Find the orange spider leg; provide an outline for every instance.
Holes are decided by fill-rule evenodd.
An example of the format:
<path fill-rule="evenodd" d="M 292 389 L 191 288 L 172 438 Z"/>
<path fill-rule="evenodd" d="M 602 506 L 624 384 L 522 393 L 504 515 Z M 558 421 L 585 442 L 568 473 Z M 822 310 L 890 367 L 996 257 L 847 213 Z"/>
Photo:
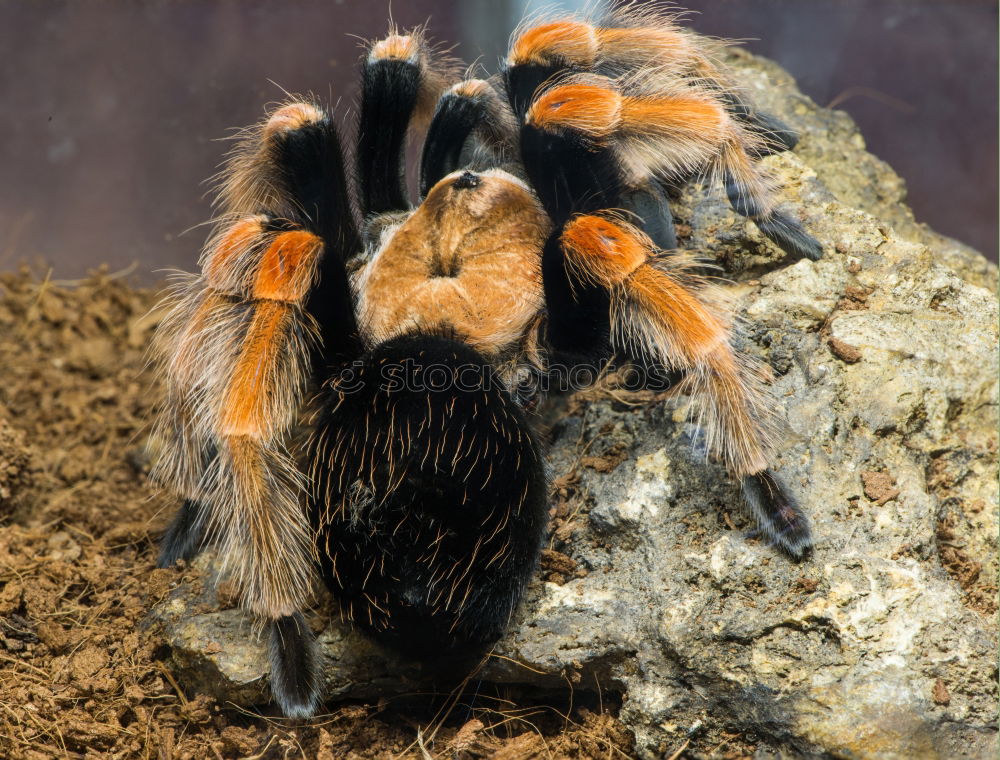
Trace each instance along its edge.
<path fill-rule="evenodd" d="M 201 260 L 202 274 L 178 287 L 158 338 L 168 386 L 167 398 L 157 424 L 156 438 L 163 442 L 155 476 L 186 498 L 161 543 L 160 565 L 194 556 L 206 540 L 218 544 L 223 568 L 235 580 L 244 608 L 269 622 L 272 692 L 287 715 L 311 715 L 319 699 L 319 662 L 312 636 L 300 612 L 310 591 L 315 548 L 304 510 L 304 479 L 288 449 L 314 363 L 355 351 L 360 345 L 344 261 L 359 249 L 339 140 L 334 126 L 323 110 L 309 103 L 290 103 L 275 111 L 265 123 L 248 131 L 231 155 L 220 184 L 219 202 L 224 211 L 217 232 L 208 242 Z"/>
<path fill-rule="evenodd" d="M 603 145 L 622 123 L 623 115 L 623 101 L 620 95 L 609 87 L 583 82 L 579 82 L 551 88 L 542 93 L 533 103 L 527 114 L 526 122 L 540 129 L 551 132 L 570 131 L 578 134 L 594 144 Z"/>
<path fill-rule="evenodd" d="M 703 403 L 696 421 L 704 432 L 707 450 L 723 461 L 729 471 L 740 478 L 743 494 L 763 533 L 794 557 L 801 558 L 812 544 L 808 521 L 793 498 L 768 468 L 777 427 L 773 405 L 756 362 L 731 347 L 732 320 L 713 287 L 692 271 L 694 261 L 680 254 L 659 251 L 643 231 L 612 215 L 580 215 L 568 221 L 559 239 L 569 275 L 578 281 L 603 288 L 610 294 L 610 318 L 613 344 L 637 356 L 686 373 L 682 386 Z"/>
<path fill-rule="evenodd" d="M 577 277 L 603 285 L 612 295 L 612 332 L 640 353 L 672 368 L 688 370 L 688 383 L 708 400 L 702 417 L 710 452 L 722 459 L 734 474 L 741 477 L 765 469 L 771 448 L 771 424 L 766 395 L 747 360 L 734 352 L 730 343 L 730 322 L 724 311 L 713 299 L 709 286 L 690 272 L 691 263 L 677 255 L 658 253 L 645 233 L 623 220 L 602 216 L 577 216 L 563 230 L 562 239 L 567 265 Z"/>
<path fill-rule="evenodd" d="M 598 38 L 594 27 L 587 23 L 571 19 L 563 19 L 530 27 L 518 36 L 512 45 L 508 58 L 508 63 L 513 66 L 520 65 L 546 65 L 554 63 L 582 68 L 592 67 L 596 60 L 598 45 Z"/>

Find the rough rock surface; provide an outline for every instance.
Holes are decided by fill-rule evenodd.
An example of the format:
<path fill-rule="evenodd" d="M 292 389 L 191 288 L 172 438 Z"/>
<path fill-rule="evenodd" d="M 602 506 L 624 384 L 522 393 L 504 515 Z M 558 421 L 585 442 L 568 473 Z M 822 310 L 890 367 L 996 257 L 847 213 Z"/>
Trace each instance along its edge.
<path fill-rule="evenodd" d="M 691 188 L 676 206 L 683 243 L 715 257 L 731 278 L 747 323 L 747 348 L 771 364 L 775 397 L 789 425 L 777 468 L 811 515 L 818 546 L 809 559 L 796 565 L 743 533 L 749 528 L 736 487 L 719 467 L 698 461 L 683 414 L 685 399 L 593 391 L 573 400 L 555 428 L 553 533 L 543 566 L 515 625 L 481 672 L 482 679 L 544 688 L 609 689 L 626 695 L 621 718 L 635 733 L 640 757 L 663 757 L 682 743 L 686 729 L 698 720 L 756 737 L 759 755 L 855 758 L 992 758 L 997 753 L 997 328 L 996 269 L 977 253 L 916 223 L 903 203 L 904 185 L 888 166 L 864 151 L 863 139 L 847 115 L 818 108 L 774 65 L 737 51 L 735 62 L 756 102 L 802 131 L 797 151 L 765 160 L 784 187 L 783 198 L 825 246 L 824 259 L 785 266 L 780 252 L 730 209 L 719 188 Z M 189 579 L 158 611 L 179 675 L 195 688 L 245 705 L 265 698 L 264 650 L 242 612 L 215 608 L 215 595 Z M 421 678 L 420 665 L 393 656 L 337 623 L 317 620 L 327 658 L 330 698 L 369 698 L 410 690 Z"/>

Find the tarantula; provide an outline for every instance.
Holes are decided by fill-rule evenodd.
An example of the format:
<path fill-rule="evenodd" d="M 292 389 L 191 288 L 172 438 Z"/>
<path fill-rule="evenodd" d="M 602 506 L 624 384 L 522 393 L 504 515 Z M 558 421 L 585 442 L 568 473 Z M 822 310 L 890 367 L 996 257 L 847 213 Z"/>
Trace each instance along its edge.
<path fill-rule="evenodd" d="M 167 393 L 154 433 L 160 449 L 154 476 L 184 500 L 162 541 L 159 564 L 167 567 L 213 543 L 239 589 L 242 605 L 269 628 L 272 694 L 287 716 L 310 716 L 320 703 L 320 660 L 302 613 L 317 571 L 349 620 L 414 653 L 477 650 L 501 636 L 536 565 L 546 524 L 547 479 L 534 413 L 545 379 L 576 364 L 627 360 L 703 399 L 698 419 L 709 451 L 738 479 L 758 524 L 773 542 L 797 559 L 811 544 L 807 520 L 789 492 L 768 469 L 775 438 L 774 410 L 757 363 L 733 348 L 733 317 L 692 256 L 678 251 L 667 197 L 671 188 L 698 176 L 721 179 L 732 204 L 793 258 L 819 258 L 822 249 L 794 218 L 778 210 L 758 157 L 795 146 L 796 136 L 780 122 L 746 104 L 707 41 L 679 27 L 674 17 L 627 8 L 594 21 L 568 17 L 521 26 L 498 76 L 457 81 L 454 66 L 433 53 L 420 30 L 393 34 L 369 46 L 364 59 L 356 156 L 357 196 L 347 173 L 337 128 L 325 109 L 310 102 L 290 102 L 244 134 L 221 174 L 219 222 L 200 259 L 201 274 L 181 281 L 157 335 Z M 404 177 L 405 138 L 416 122 L 429 119 L 419 174 L 421 202 L 411 207 Z"/>

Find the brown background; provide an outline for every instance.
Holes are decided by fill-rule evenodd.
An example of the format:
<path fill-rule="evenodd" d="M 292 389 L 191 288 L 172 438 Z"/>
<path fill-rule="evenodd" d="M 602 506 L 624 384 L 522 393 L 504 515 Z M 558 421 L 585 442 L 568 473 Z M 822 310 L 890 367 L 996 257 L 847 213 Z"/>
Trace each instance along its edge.
<path fill-rule="evenodd" d="M 283 98 L 283 91 L 314 92 L 348 116 L 354 95 L 359 37 L 379 36 L 386 30 L 387 0 L 205 0 L 128 2 L 0 0 L 0 177 L 0 270 L 25 260 L 53 267 L 53 278 L 72 278 L 105 261 L 115 270 L 137 262 L 136 273 L 149 280 L 165 267 L 193 268 L 210 211 L 204 180 L 213 173 L 227 145 L 218 139 L 261 117 L 263 103 Z M 917 217 L 997 258 L 997 5 L 985 0 L 691 0 L 691 25 L 707 33 L 747 39 L 749 48 L 778 60 L 798 77 L 803 90 L 823 105 L 836 101 L 859 121 L 871 150 L 892 164 L 907 180 Z M 404 27 L 430 19 L 434 37 L 459 44 L 455 51 L 469 62 L 479 55 L 492 70 L 521 7 L 517 0 L 398 0 L 392 5 L 395 20 Z"/>

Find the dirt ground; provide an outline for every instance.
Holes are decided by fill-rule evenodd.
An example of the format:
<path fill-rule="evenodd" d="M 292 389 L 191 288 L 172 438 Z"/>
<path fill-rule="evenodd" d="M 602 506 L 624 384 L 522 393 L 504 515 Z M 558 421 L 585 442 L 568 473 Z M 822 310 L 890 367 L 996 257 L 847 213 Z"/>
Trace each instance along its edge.
<path fill-rule="evenodd" d="M 0 757 L 14 760 L 52 758 L 156 758 L 160 760 L 207 758 L 503 758 L 631 758 L 632 737 L 616 719 L 613 700 L 576 700 L 562 704 L 525 704 L 484 690 L 439 713 L 440 702 L 422 706 L 343 704 L 324 717 L 302 724 L 236 709 L 184 691 L 164 665 L 164 644 L 143 622 L 150 607 L 169 592 L 181 573 L 154 569 L 155 541 L 177 503 L 156 493 L 147 480 L 143 443 L 157 392 L 154 374 L 145 368 L 145 351 L 157 319 L 155 292 L 128 287 L 123 278 L 100 274 L 79 282 L 54 282 L 22 272 L 0 275 L 0 653 Z M 717 757 L 742 756 L 723 747 Z"/>

